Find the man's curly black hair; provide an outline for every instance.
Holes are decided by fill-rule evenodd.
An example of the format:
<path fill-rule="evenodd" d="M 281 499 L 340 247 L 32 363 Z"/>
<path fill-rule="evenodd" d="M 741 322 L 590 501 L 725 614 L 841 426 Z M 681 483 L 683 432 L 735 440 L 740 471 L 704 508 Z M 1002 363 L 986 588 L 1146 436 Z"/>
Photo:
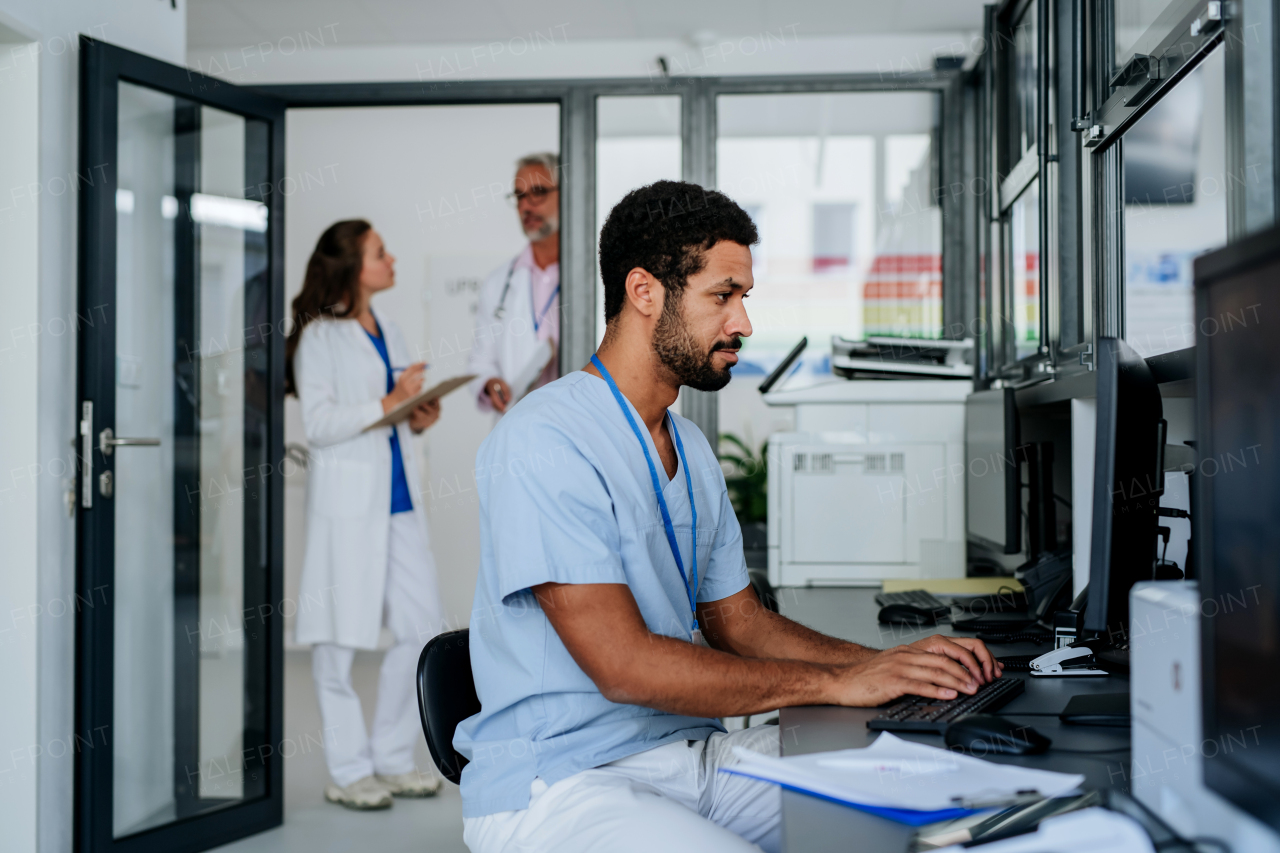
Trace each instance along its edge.
<path fill-rule="evenodd" d="M 625 299 L 626 274 L 637 267 L 645 269 L 671 291 L 682 292 L 689 276 L 700 272 L 705 263 L 705 252 L 724 239 L 747 247 L 759 241 L 757 230 L 749 215 L 737 204 L 722 193 L 687 182 L 659 181 L 629 192 L 610 212 L 602 229 L 599 242 L 599 261 L 605 296 L 604 312 L 607 323 L 621 312 Z"/>

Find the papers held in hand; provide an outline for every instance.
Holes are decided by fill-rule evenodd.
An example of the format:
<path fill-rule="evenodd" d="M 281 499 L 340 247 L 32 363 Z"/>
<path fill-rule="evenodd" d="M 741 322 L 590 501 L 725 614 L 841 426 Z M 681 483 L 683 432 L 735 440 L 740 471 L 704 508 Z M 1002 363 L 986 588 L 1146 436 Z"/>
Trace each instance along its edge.
<path fill-rule="evenodd" d="M 538 343 L 527 362 L 517 375 L 513 377 L 510 383 L 513 399 L 508 403 L 513 403 L 521 399 L 532 390 L 533 386 L 545 370 L 557 356 L 555 341 L 548 339 Z"/>
<path fill-rule="evenodd" d="M 395 425 L 408 419 L 413 410 L 424 403 L 430 402 L 442 397 L 473 380 L 476 375 L 463 375 L 443 381 L 432 387 L 424 390 L 400 404 L 388 412 L 379 420 L 364 428 L 365 432 L 382 427 Z"/>

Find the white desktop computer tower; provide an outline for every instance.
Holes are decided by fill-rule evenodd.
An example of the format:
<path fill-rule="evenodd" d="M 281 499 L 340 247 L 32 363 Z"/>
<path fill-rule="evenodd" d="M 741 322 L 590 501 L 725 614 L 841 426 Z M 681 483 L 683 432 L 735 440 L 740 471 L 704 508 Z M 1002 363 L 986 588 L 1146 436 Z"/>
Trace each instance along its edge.
<path fill-rule="evenodd" d="M 1130 593 L 1130 661 L 1132 732 L 1132 761 L 1129 772 L 1131 793 L 1184 838 L 1212 838 L 1226 842 L 1235 853 L 1280 853 L 1280 841 L 1270 829 L 1225 801 L 1203 784 L 1203 757 L 1220 749 L 1247 748 L 1248 731 L 1226 743 L 1204 738 L 1202 723 L 1200 619 L 1212 615 L 1212 602 L 1202 602 L 1195 581 L 1164 581 L 1137 583 Z"/>

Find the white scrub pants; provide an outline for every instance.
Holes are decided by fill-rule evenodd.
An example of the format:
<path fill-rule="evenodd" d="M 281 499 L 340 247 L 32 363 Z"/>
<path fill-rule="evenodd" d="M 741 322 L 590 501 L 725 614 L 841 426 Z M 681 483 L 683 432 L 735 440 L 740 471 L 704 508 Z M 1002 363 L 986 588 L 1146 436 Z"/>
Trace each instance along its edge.
<path fill-rule="evenodd" d="M 389 775 L 415 772 L 414 745 L 423 736 L 416 696 L 416 664 L 424 644 L 442 629 L 442 614 L 435 563 L 414 512 L 392 514 L 390 521 L 387 574 L 382 618 L 397 642 L 386 651 L 381 668 L 372 738 L 367 735 L 360 701 L 351 683 L 351 668 L 356 649 L 330 644 L 313 645 L 313 675 L 319 699 L 327 766 L 334 783 L 343 787 L 375 773 Z"/>
<path fill-rule="evenodd" d="M 779 851 L 781 847 L 780 787 L 744 777 L 717 772 L 719 768 L 737 763 L 731 747 L 738 746 L 769 755 L 779 755 L 778 726 L 764 725 L 727 734 L 713 733 L 707 741 L 677 741 L 579 773 L 548 786 L 541 778 L 533 780 L 529 808 L 464 819 L 464 839 L 472 853 L 554 851 L 558 853 L 702 853 L 729 851 Z"/>

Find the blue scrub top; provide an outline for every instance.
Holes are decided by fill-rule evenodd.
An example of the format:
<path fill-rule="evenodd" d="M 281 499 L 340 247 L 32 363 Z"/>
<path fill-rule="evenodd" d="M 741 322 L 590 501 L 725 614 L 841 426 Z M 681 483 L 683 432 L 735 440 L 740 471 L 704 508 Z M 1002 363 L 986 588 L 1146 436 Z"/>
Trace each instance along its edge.
<path fill-rule="evenodd" d="M 398 429 L 393 427 L 390 438 L 392 467 L 391 490 L 391 514 L 412 511 L 413 505 L 406 477 L 398 436 Z M 377 350 L 386 368 L 386 376 L 387 394 L 391 393 L 395 385 L 386 342 L 380 326 L 375 319 L 378 335 L 365 331 Z"/>
<path fill-rule="evenodd" d="M 607 700 L 570 656 L 529 588 L 545 582 L 628 584 L 650 631 L 686 640 L 691 639 L 691 606 L 671 551 L 642 448 L 604 380 L 579 370 L 531 393 L 502 418 L 478 451 L 476 475 L 480 511 L 481 561 L 470 626 L 470 654 L 481 711 L 458 725 L 453 744 L 470 762 L 462 773 L 463 814 L 472 817 L 528 807 L 531 782 L 538 776 L 550 784 L 578 772 L 673 741 L 703 739 L 722 728 L 717 720 L 682 716 Z M 705 437 L 692 422 L 673 414 L 688 460 L 698 518 L 698 601 L 718 601 L 748 586 L 740 529 L 729 501 L 722 470 Z M 668 480 L 660 463 L 656 465 L 685 565 L 690 566 L 692 537 L 689 495 L 683 470 Z M 647 431 L 641 430 L 656 464 L 659 456 Z"/>

